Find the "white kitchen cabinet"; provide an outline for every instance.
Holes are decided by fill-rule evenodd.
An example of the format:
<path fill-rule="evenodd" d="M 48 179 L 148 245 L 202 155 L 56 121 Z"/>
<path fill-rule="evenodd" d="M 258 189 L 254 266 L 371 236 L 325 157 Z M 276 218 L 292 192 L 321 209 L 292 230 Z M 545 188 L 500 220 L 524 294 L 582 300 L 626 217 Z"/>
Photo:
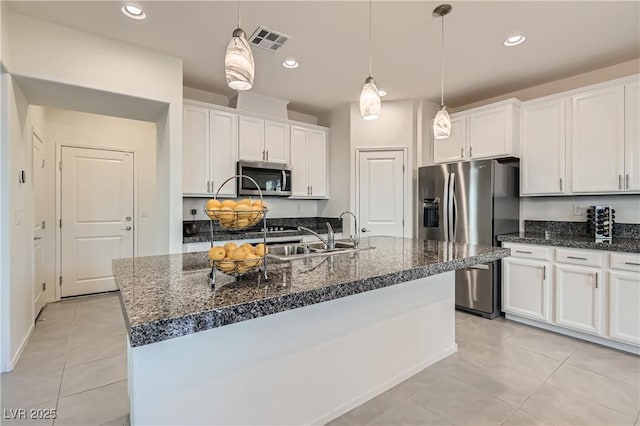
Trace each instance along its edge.
<path fill-rule="evenodd" d="M 464 160 L 467 140 L 466 127 L 466 116 L 460 116 L 453 114 L 451 117 L 452 124 L 450 137 L 446 139 L 434 139 L 434 163 L 449 163 Z"/>
<path fill-rule="evenodd" d="M 190 105 L 184 105 L 183 138 L 183 194 L 191 196 L 209 196 L 215 193 L 218 186 L 227 178 L 235 174 L 235 165 L 237 161 L 237 114 L 213 110 L 205 107 Z M 232 197 L 236 195 L 235 182 L 230 182 L 223 188 L 219 195 Z"/>
<path fill-rule="evenodd" d="M 502 277 L 503 281 L 502 294 L 502 311 L 545 322 L 550 322 L 550 290 L 549 279 L 551 272 L 551 262 L 513 257 L 509 257 L 502 260 Z"/>
<path fill-rule="evenodd" d="M 630 191 L 640 191 L 640 83 L 637 79 L 633 82 L 625 85 L 625 190 Z"/>
<path fill-rule="evenodd" d="M 565 327 L 588 333 L 599 335 L 602 333 L 601 308 L 602 290 L 604 279 L 602 269 L 597 268 L 557 263 L 555 269 L 555 284 L 556 288 L 555 301 L 556 306 L 555 319 L 556 324 Z"/>
<path fill-rule="evenodd" d="M 285 163 L 289 163 L 289 124 L 250 116 L 240 116 L 239 125 L 239 159 L 245 161 L 263 161 Z"/>
<path fill-rule="evenodd" d="M 452 129 L 450 138 L 441 140 L 434 140 L 434 164 L 459 161 L 512 156 L 519 157 L 519 138 L 520 102 L 516 99 L 507 100 L 457 113 L 452 115 Z"/>
<path fill-rule="evenodd" d="M 292 194 L 291 198 L 325 198 L 328 196 L 327 189 L 327 132 L 322 130 L 305 128 L 297 126 L 291 126 L 291 166 Z"/>
<path fill-rule="evenodd" d="M 636 345 L 640 345 L 640 273 L 613 270 L 609 272 L 609 337 L 617 340 Z"/>
<path fill-rule="evenodd" d="M 520 165 L 521 181 L 521 195 L 541 195 L 564 194 L 566 190 L 565 157 L 566 126 L 565 113 L 566 103 L 565 98 L 526 102 L 522 105 L 521 118 L 521 160 Z"/>
<path fill-rule="evenodd" d="M 625 156 L 624 137 L 625 115 L 624 85 L 616 85 L 587 91 L 571 96 L 571 120 L 569 141 L 571 164 L 571 187 L 573 193 L 589 193 L 620 192 L 624 191 L 624 178 Z"/>

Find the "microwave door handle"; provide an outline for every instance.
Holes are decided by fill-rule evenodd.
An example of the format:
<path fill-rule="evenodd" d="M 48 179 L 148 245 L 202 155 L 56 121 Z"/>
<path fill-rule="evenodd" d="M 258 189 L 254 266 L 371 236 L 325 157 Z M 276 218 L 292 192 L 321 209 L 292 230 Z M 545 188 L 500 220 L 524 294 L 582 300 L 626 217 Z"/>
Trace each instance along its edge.
<path fill-rule="evenodd" d="M 287 185 L 287 178 L 286 171 L 284 170 L 282 170 L 283 183 L 282 186 L 282 191 L 286 191 Z"/>

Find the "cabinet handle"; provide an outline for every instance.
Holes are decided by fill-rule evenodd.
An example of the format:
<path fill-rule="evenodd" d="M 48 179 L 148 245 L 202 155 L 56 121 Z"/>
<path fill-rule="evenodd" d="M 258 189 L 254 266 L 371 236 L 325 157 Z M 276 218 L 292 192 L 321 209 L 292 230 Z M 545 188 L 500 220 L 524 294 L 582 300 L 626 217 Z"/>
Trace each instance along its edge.
<path fill-rule="evenodd" d="M 469 156 L 471 157 L 473 156 L 472 151 L 472 146 L 470 146 L 469 149 Z"/>
<path fill-rule="evenodd" d="M 560 191 L 564 191 L 564 185 L 563 178 L 561 178 L 559 179 L 560 185 Z"/>
<path fill-rule="evenodd" d="M 210 193 L 210 181 L 207 181 L 207 193 Z"/>
<path fill-rule="evenodd" d="M 461 158 L 464 158 L 464 147 L 461 147 Z"/>
<path fill-rule="evenodd" d="M 267 149 L 266 154 L 266 161 L 270 160 L 269 159 L 269 152 Z"/>
<path fill-rule="evenodd" d="M 546 269 L 546 265 L 543 265 L 543 280 L 546 281 L 547 277 Z"/>
<path fill-rule="evenodd" d="M 528 251 L 526 251 L 516 250 L 516 253 L 529 254 L 533 254 L 532 252 Z"/>
<path fill-rule="evenodd" d="M 265 161 L 265 150 L 263 150 L 262 153 L 262 160 Z"/>
<path fill-rule="evenodd" d="M 626 174 L 625 177 L 625 189 L 629 190 L 629 174 Z"/>
<path fill-rule="evenodd" d="M 625 262 L 625 264 L 630 265 L 636 266 L 640 266 L 640 263 L 632 262 Z"/>
<path fill-rule="evenodd" d="M 595 287 L 597 290 L 598 286 L 598 273 L 595 273 Z"/>
<path fill-rule="evenodd" d="M 581 260 L 586 261 L 587 259 L 587 258 L 571 256 L 567 256 L 568 259 Z"/>
<path fill-rule="evenodd" d="M 622 176 L 620 173 L 619 178 L 619 189 L 623 189 L 622 180 Z"/>

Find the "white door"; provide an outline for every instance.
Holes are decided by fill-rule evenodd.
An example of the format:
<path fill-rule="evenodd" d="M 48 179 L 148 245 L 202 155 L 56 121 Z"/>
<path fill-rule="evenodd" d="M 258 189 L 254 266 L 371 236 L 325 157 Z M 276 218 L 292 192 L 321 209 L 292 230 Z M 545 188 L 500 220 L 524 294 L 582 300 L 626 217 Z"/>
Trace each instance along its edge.
<path fill-rule="evenodd" d="M 451 162 L 462 161 L 468 153 L 465 153 L 467 137 L 466 118 L 465 116 L 459 117 L 451 116 L 452 124 L 450 137 L 446 139 L 434 139 L 434 163 L 447 163 Z"/>
<path fill-rule="evenodd" d="M 45 201 L 44 203 L 46 178 L 45 167 L 45 146 L 43 142 L 37 135 L 33 134 L 32 139 L 33 151 L 32 176 L 34 200 L 34 208 L 33 257 L 34 261 L 33 268 L 33 274 L 34 278 L 33 287 L 33 318 L 35 319 L 39 314 L 45 303 L 45 283 L 44 274 L 45 256 L 44 249 L 45 235 L 44 231 L 45 227 Z"/>
<path fill-rule="evenodd" d="M 521 195 L 560 194 L 565 192 L 566 185 L 565 174 L 565 99 L 558 99 L 549 101 L 525 103 L 522 108 L 521 174 Z"/>
<path fill-rule="evenodd" d="M 290 126 L 285 123 L 265 120 L 265 160 L 269 162 L 275 162 L 289 164 L 290 138 Z"/>
<path fill-rule="evenodd" d="M 387 151 L 359 151 L 357 183 L 358 205 L 357 209 L 362 236 L 386 235 L 400 237 L 404 236 L 404 204 L 407 196 L 404 181 L 404 153 L 400 150 L 391 150 Z"/>
<path fill-rule="evenodd" d="M 609 286 L 610 290 L 609 299 L 609 322 L 610 326 L 609 335 L 611 338 L 636 345 L 640 345 L 640 274 L 636 272 L 623 272 L 611 271 L 609 274 Z"/>
<path fill-rule="evenodd" d="M 509 257 L 502 260 L 503 271 L 502 304 L 503 311 L 517 315 L 547 322 L 549 319 L 549 286 L 550 262 L 535 261 Z"/>
<path fill-rule="evenodd" d="M 62 158 L 61 216 L 62 292 L 63 297 L 117 290 L 112 273 L 111 263 L 113 259 L 132 257 L 134 245 L 134 208 L 133 153 L 83 148 L 62 147 Z"/>
<path fill-rule="evenodd" d="M 600 317 L 601 307 L 601 290 L 603 278 L 601 270 L 593 268 L 556 264 L 556 321 L 558 325 L 594 334 L 601 334 L 601 321 Z"/>
<path fill-rule="evenodd" d="M 236 165 L 238 158 L 238 116 L 235 114 L 216 111 L 210 111 L 210 136 L 209 140 L 210 148 L 210 166 L 211 164 L 210 177 L 211 182 L 210 187 L 211 194 L 215 194 L 218 189 L 223 182 L 236 174 Z M 221 189 L 219 195 L 232 197 L 236 197 L 236 182 L 235 179 L 225 184 Z"/>
<path fill-rule="evenodd" d="M 625 85 L 625 189 L 629 191 L 640 191 L 640 82 L 636 82 Z"/>
<path fill-rule="evenodd" d="M 310 189 L 310 193 L 312 197 L 327 197 L 327 133 L 320 130 L 308 130 L 308 137 L 307 145 L 308 155 L 308 178 Z"/>
<path fill-rule="evenodd" d="M 182 165 L 183 184 L 182 186 L 184 194 L 206 194 L 211 193 L 209 171 L 209 110 L 206 108 L 191 106 L 185 106 L 183 113 L 183 160 Z"/>
<path fill-rule="evenodd" d="M 308 182 L 308 173 L 307 160 L 308 156 L 307 145 L 307 138 L 308 130 L 293 126 L 291 128 L 291 161 L 292 197 L 305 197 L 310 196 L 310 186 Z"/>
<path fill-rule="evenodd" d="M 623 192 L 624 160 L 624 85 L 590 91 L 572 97 L 571 130 L 570 144 L 571 156 L 571 181 L 572 191 L 576 193 L 609 192 Z"/>
<path fill-rule="evenodd" d="M 482 111 L 470 114 L 468 119 L 469 145 L 469 158 L 473 159 L 493 157 L 506 154 L 508 150 L 507 148 L 508 128 L 509 110 L 507 105 L 501 107 Z"/>
<path fill-rule="evenodd" d="M 266 155 L 264 144 L 264 120 L 258 118 L 243 116 L 239 116 L 239 159 L 246 161 L 265 161 Z"/>

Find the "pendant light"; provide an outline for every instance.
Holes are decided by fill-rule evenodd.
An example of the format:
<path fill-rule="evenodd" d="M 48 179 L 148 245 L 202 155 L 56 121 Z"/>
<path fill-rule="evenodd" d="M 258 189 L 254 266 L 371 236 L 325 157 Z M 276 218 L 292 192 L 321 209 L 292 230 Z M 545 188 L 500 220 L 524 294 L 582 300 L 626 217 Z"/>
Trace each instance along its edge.
<path fill-rule="evenodd" d="M 449 138 L 451 131 L 451 120 L 444 104 L 444 16 L 448 14 L 452 11 L 452 6 L 449 4 L 443 4 L 436 7 L 433 12 L 433 16 L 440 16 L 442 21 L 441 32 L 441 103 L 439 109 L 436 114 L 433 125 L 433 133 L 435 139 L 445 139 Z"/>
<path fill-rule="evenodd" d="M 379 116 L 381 105 L 381 101 L 378 88 L 371 74 L 372 66 L 372 21 L 371 0 L 369 2 L 369 74 L 363 85 L 360 97 L 360 109 L 361 115 L 364 120 L 376 120 Z"/>
<path fill-rule="evenodd" d="M 240 27 L 240 1 L 238 0 L 238 27 L 233 31 L 231 40 L 227 48 L 225 58 L 225 69 L 226 79 L 229 87 L 236 90 L 248 90 L 252 88 L 254 79 L 255 67 L 253 55 L 248 40 L 247 42 L 246 34 Z"/>

